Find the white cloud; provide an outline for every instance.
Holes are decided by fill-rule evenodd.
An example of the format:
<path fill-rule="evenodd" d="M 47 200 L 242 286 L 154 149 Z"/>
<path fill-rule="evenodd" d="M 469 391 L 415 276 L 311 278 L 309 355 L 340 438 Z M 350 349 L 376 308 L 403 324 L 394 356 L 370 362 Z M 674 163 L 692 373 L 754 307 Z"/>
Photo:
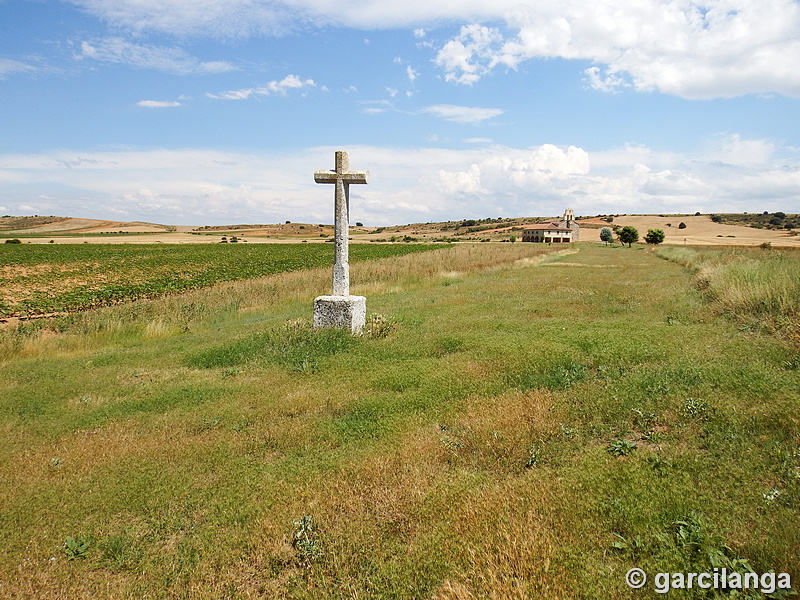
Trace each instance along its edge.
<path fill-rule="evenodd" d="M 600 1 L 588 4 L 580 0 L 566 0 L 557 4 L 550 2 L 522 4 L 504 15 L 508 27 L 517 34 L 503 37 L 498 30 L 476 25 L 464 26 L 460 33 L 441 47 L 435 61 L 445 70 L 447 80 L 470 85 L 499 65 L 514 69 L 523 61 L 534 58 L 560 58 L 590 60 L 598 65 L 585 70 L 590 84 L 598 90 L 609 91 L 628 85 L 639 91 L 658 91 L 694 99 L 737 96 L 752 93 L 778 92 L 792 96 L 800 96 L 800 71 L 796 67 L 800 54 L 800 6 L 795 0 L 688 0 L 665 3 L 659 0 Z"/>
<path fill-rule="evenodd" d="M 302 79 L 296 75 L 290 74 L 280 81 L 274 80 L 269 82 L 263 86 L 256 88 L 249 88 L 229 91 L 218 94 L 207 93 L 206 96 L 213 99 L 236 100 L 242 100 L 247 99 L 253 96 L 266 96 L 275 94 L 286 95 L 289 90 L 309 87 L 313 88 L 317 86 L 312 79 Z"/>
<path fill-rule="evenodd" d="M 137 106 L 148 108 L 160 108 L 177 107 L 182 105 L 181 102 L 175 101 L 162 101 L 145 100 L 137 102 Z"/>
<path fill-rule="evenodd" d="M 150 69 L 183 75 L 192 74 L 217 74 L 237 70 L 233 65 L 223 61 L 202 62 L 196 58 L 189 55 L 182 49 L 159 46 L 151 46 L 136 44 L 118 37 L 113 37 L 91 42 L 81 41 L 79 59 L 92 59 L 105 64 L 121 64 L 133 67 Z"/>
<path fill-rule="evenodd" d="M 28 73 L 38 71 L 37 67 L 33 65 L 10 59 L 0 58 L 0 80 L 5 78 L 9 75 L 19 73 Z"/>
<path fill-rule="evenodd" d="M 740 166 L 766 164 L 773 156 L 775 152 L 775 143 L 765 140 L 745 140 L 738 134 L 721 136 L 718 147 L 710 152 L 709 156 L 725 164 Z"/>
<path fill-rule="evenodd" d="M 407 66 L 406 71 L 408 78 L 411 82 L 413 82 L 418 78 L 419 74 L 418 72 L 414 70 L 411 66 Z"/>
<path fill-rule="evenodd" d="M 658 91 L 688 98 L 730 97 L 753 93 L 779 93 L 800 97 L 800 70 L 796 67 L 800 53 L 800 4 L 795 0 L 599 0 L 589 3 L 584 0 L 545 0 L 521 3 L 517 0 L 464 0 L 387 2 L 382 0 L 342 3 L 320 0 L 70 0 L 74 4 L 115 28 L 140 33 L 152 31 L 182 37 L 240 38 L 258 35 L 277 35 L 310 27 L 342 26 L 365 30 L 410 27 L 422 47 L 429 44 L 426 27 L 448 23 L 469 23 L 454 38 L 442 44 L 435 59 L 449 81 L 472 85 L 496 67 L 516 68 L 521 62 L 535 58 L 561 58 L 593 61 L 594 65 L 586 72 L 589 83 L 604 92 L 626 85 L 640 91 Z M 186 59 L 165 53 L 162 62 L 181 64 Z"/>
<path fill-rule="evenodd" d="M 438 105 L 433 105 L 423 108 L 421 112 L 434 115 L 449 121 L 470 124 L 476 124 L 503 114 L 504 110 L 496 108 L 489 108 L 471 107 L 443 104 Z"/>
<path fill-rule="evenodd" d="M 114 26 L 139 32 L 154 31 L 181 36 L 194 36 L 203 35 L 222 38 L 239 38 L 262 34 L 283 35 L 297 27 L 337 25 L 365 29 L 385 29 L 412 26 L 416 37 L 423 37 L 426 31 L 419 26 L 451 20 L 464 21 L 500 18 L 516 4 L 519 0 L 498 0 L 488 3 L 483 0 L 447 0 L 436 2 L 425 0 L 410 0 L 403 2 L 390 2 L 378 0 L 344 3 L 327 0 L 172 0 L 165 2 L 154 0 L 69 0 L 74 4 Z"/>
<path fill-rule="evenodd" d="M 461 150 L 350 146 L 351 166 L 371 172 L 370 185 L 351 190 L 351 208 L 354 219 L 375 224 L 389 224 L 488 216 L 559 215 L 568 204 L 580 214 L 619 212 L 776 211 L 792 212 L 800 185 L 800 152 L 765 140 L 752 140 L 733 135 L 710 141 L 708 147 L 688 154 L 660 153 L 641 146 L 617 148 L 591 153 L 575 146 L 561 147 L 548 144 L 529 148 L 478 145 Z M 41 154 L 0 155 L 0 177 L 7 196 L 41 214 L 53 214 L 191 224 L 300 221 L 329 223 L 333 212 L 331 191 L 313 183 L 313 171 L 332 167 L 334 147 L 318 147 L 299 151 L 250 154 L 192 149 L 102 152 L 59 151 Z M 750 148 L 736 160 L 747 161 L 743 167 L 720 161 L 720 153 L 735 148 Z M 758 147 L 771 148 L 769 156 Z"/>
<path fill-rule="evenodd" d="M 436 184 L 437 188 L 446 195 L 463 194 L 488 194 L 489 192 L 481 186 L 481 170 L 480 166 L 472 163 L 466 171 L 456 172 L 441 170 L 437 173 Z"/>
<path fill-rule="evenodd" d="M 493 68 L 498 61 L 497 56 L 499 51 L 498 45 L 503 39 L 498 29 L 476 25 L 462 26 L 460 34 L 445 44 L 438 53 L 434 62 L 446 71 L 445 80 L 470 85 L 476 82 Z"/>

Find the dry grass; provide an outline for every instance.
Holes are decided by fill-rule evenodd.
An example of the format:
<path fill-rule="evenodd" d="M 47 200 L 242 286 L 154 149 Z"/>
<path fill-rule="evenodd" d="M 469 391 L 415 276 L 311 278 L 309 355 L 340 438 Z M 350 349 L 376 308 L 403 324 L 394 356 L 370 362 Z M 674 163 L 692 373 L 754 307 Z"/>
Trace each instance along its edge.
<path fill-rule="evenodd" d="M 720 252 L 702 251 L 686 248 L 665 248 L 657 252 L 659 256 L 678 263 L 696 272 L 697 283 L 719 311 L 747 323 L 759 323 L 800 343 L 800 255 L 797 251 L 743 250 Z"/>

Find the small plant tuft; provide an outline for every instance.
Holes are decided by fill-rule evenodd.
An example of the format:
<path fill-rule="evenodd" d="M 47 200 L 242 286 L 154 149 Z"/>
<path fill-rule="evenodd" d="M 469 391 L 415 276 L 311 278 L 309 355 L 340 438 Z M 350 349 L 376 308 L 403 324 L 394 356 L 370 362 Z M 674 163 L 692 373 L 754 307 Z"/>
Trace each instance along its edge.
<path fill-rule="evenodd" d="M 373 313 L 368 318 L 362 331 L 364 337 L 375 339 L 382 339 L 388 337 L 399 329 L 399 325 L 397 321 L 393 319 L 377 313 Z"/>
<path fill-rule="evenodd" d="M 90 547 L 89 541 L 81 538 L 77 539 L 67 535 L 63 548 L 68 560 L 85 559 Z"/>
<path fill-rule="evenodd" d="M 311 563 L 320 559 L 323 555 L 319 539 L 319 534 L 316 529 L 314 520 L 311 515 L 305 515 L 298 521 L 294 521 L 294 528 L 292 545 L 295 550 L 298 560 L 308 568 L 310 568 Z"/>
<path fill-rule="evenodd" d="M 620 457 L 624 456 L 628 456 L 634 452 L 638 447 L 636 443 L 620 438 L 612 441 L 608 446 L 607 451 L 614 456 Z"/>
<path fill-rule="evenodd" d="M 525 468 L 528 469 L 533 467 L 541 463 L 542 459 L 541 454 L 542 454 L 541 449 L 538 445 L 532 445 L 528 451 L 528 458 L 525 464 Z"/>
<path fill-rule="evenodd" d="M 709 405 L 706 400 L 697 398 L 689 397 L 685 401 L 681 409 L 681 413 L 684 417 L 697 420 L 703 420 L 708 417 Z"/>

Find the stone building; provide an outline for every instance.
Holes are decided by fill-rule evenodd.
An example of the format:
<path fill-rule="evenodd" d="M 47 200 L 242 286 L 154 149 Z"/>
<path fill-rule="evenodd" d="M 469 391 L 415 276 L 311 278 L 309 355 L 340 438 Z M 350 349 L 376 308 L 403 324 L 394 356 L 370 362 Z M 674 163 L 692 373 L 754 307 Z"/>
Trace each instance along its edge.
<path fill-rule="evenodd" d="M 522 239 L 523 242 L 547 243 L 565 243 L 579 241 L 580 225 L 575 221 L 573 209 L 567 208 L 561 220 L 537 224 L 526 227 L 523 232 Z"/>

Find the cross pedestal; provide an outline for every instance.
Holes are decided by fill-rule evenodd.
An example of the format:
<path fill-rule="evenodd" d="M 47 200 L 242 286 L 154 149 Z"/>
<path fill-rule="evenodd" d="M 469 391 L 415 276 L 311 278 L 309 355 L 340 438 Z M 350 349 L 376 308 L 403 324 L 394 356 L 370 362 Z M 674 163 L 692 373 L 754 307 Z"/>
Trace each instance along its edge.
<path fill-rule="evenodd" d="M 335 171 L 316 171 L 314 177 L 316 183 L 329 183 L 335 185 L 335 235 L 334 239 L 335 253 L 333 272 L 333 295 L 317 297 L 314 302 L 314 314 L 313 321 L 314 327 L 332 327 L 347 328 L 353 333 L 361 332 L 366 320 L 366 298 L 362 296 L 350 296 L 349 289 L 348 232 L 349 228 L 349 184 L 368 184 L 369 172 L 349 172 L 349 159 L 347 151 L 335 151 Z"/>

